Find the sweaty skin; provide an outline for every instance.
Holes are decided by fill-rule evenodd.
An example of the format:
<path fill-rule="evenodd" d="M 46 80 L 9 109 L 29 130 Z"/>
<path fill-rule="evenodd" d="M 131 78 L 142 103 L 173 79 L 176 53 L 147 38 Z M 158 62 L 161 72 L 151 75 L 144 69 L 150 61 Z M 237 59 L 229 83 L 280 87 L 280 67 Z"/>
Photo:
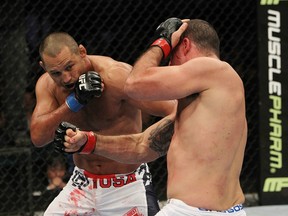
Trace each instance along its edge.
<path fill-rule="evenodd" d="M 167 155 L 167 165 L 168 171 L 167 194 L 168 198 L 176 198 L 192 206 L 215 210 L 225 210 L 244 202 L 244 195 L 240 186 L 239 178 L 243 160 L 247 136 L 247 124 L 245 116 L 244 90 L 240 79 L 234 70 L 226 63 L 213 58 L 200 57 L 187 63 L 194 68 L 206 64 L 206 69 L 211 68 L 215 74 L 210 80 L 210 75 L 205 78 L 206 82 L 216 83 L 211 87 L 205 88 L 201 94 L 188 95 L 178 100 L 178 104 L 173 137 L 169 127 L 174 120 L 172 116 L 168 116 L 142 133 L 124 136 L 101 136 L 96 133 L 97 139 L 94 153 L 125 163 L 146 162 L 152 161 L 165 154 L 164 148 L 170 145 Z M 66 147 L 76 150 L 87 141 L 87 135 L 67 129 Z M 188 72 L 185 77 L 171 79 L 174 83 L 187 81 L 190 76 Z M 163 93 L 160 87 L 157 95 L 149 91 L 149 97 L 154 96 L 158 99 L 158 94 Z M 196 88 L 203 86 L 191 79 Z M 165 73 L 173 76 L 174 72 L 166 69 Z M 167 136 L 172 137 L 171 143 L 167 143 Z M 184 86 L 182 92 L 186 91 Z M 167 94 L 167 98 L 172 97 Z M 179 94 L 180 90 L 175 93 Z"/>
<path fill-rule="evenodd" d="M 152 47 L 143 54 L 135 64 L 131 73 L 126 81 L 125 90 L 130 97 L 139 100 L 165 100 L 178 99 L 178 105 L 175 118 L 174 133 L 167 154 L 167 166 L 168 172 L 167 195 L 168 199 L 178 199 L 193 207 L 202 208 L 219 211 L 229 209 L 235 205 L 244 203 L 244 195 L 240 185 L 240 177 L 247 137 L 247 129 L 244 86 L 241 79 L 235 70 L 226 62 L 219 60 L 219 39 L 215 30 L 205 22 L 200 20 L 191 20 L 181 26 L 172 36 L 172 43 L 173 51 L 169 66 L 159 66 L 163 53 L 160 47 Z M 163 148 L 155 148 L 155 143 L 167 146 L 167 133 L 162 133 L 172 124 L 166 124 L 167 127 L 162 127 L 165 123 L 174 121 L 174 117 L 168 116 L 139 134 L 123 136 L 103 136 L 96 133 L 97 139 L 94 154 L 102 155 L 125 163 L 142 162 L 154 160 L 163 154 Z M 87 139 L 84 133 L 77 131 L 67 130 L 66 143 L 67 150 L 83 145 Z M 159 141 L 162 137 L 164 142 L 154 142 L 155 139 Z M 169 130 L 171 137 L 173 131 Z M 183 33 L 183 39 L 179 39 Z"/>
<path fill-rule="evenodd" d="M 239 178 L 242 166 L 247 137 L 247 127 L 245 107 L 245 95 L 242 81 L 236 71 L 227 63 L 220 60 L 216 48 L 200 46 L 193 39 L 193 34 L 201 34 L 201 29 L 194 32 L 190 29 L 179 44 L 180 36 L 189 26 L 185 23 L 172 36 L 172 44 L 174 48 L 169 67 L 158 67 L 162 54 L 160 48 L 154 47 L 147 51 L 136 63 L 126 83 L 125 89 L 128 94 L 135 99 L 148 100 L 161 100 L 178 99 L 178 106 L 173 137 L 167 155 L 168 178 L 167 189 L 168 198 L 174 198 L 179 199 L 191 206 L 215 210 L 224 210 L 244 202 L 244 195 L 240 186 Z M 188 25 L 206 26 L 202 28 L 210 29 L 202 22 L 194 20 Z M 215 39 L 209 44 L 216 42 L 216 33 L 211 33 Z M 147 86 L 154 86 L 148 89 Z M 202 33 L 206 34 L 207 30 Z"/>
<path fill-rule="evenodd" d="M 61 48 L 59 52 L 52 54 L 45 54 L 41 55 L 43 62 L 39 62 L 47 72 L 41 76 L 36 85 L 36 93 L 37 103 L 32 116 L 31 125 L 31 137 L 32 141 L 36 147 L 41 147 L 53 141 L 55 130 L 61 121 L 68 121 L 76 125 L 83 130 L 93 130 L 100 134 L 111 135 L 115 135 L 137 133 L 141 132 L 141 109 L 150 114 L 160 116 L 164 116 L 172 112 L 175 106 L 175 101 L 160 102 L 142 102 L 134 100 L 128 97 L 124 91 L 124 87 L 125 81 L 131 71 L 132 67 L 128 64 L 116 61 L 108 57 L 92 55 L 87 55 L 86 50 L 82 45 L 79 45 L 79 53 L 75 54 L 66 46 Z M 73 91 L 74 85 L 80 75 L 88 71 L 97 71 L 103 80 L 104 84 L 104 90 L 100 98 L 95 98 L 77 113 L 72 112 L 65 103 L 66 97 Z M 74 154 L 73 156 L 75 165 L 92 173 L 99 174 L 129 173 L 136 169 L 140 163 L 128 164 L 123 164 L 99 155 L 84 155 Z"/>

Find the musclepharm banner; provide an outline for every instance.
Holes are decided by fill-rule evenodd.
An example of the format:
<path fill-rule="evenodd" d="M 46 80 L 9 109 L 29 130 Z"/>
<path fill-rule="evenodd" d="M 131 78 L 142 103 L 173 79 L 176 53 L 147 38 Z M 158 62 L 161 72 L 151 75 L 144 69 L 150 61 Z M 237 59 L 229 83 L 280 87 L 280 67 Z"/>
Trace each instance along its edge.
<path fill-rule="evenodd" d="M 260 196 L 260 205 L 288 204 L 288 0 L 258 0 L 258 53 L 259 85 L 259 100 L 260 110 L 259 117 L 260 159 L 261 172 Z"/>

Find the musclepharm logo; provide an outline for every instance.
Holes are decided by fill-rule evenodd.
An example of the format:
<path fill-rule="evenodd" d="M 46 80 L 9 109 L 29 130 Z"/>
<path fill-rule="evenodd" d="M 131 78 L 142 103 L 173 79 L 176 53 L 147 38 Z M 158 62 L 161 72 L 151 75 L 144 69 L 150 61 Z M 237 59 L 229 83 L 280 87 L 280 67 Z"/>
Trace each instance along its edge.
<path fill-rule="evenodd" d="M 260 0 L 260 5 L 279 5 L 279 4 L 281 0 Z"/>
<path fill-rule="evenodd" d="M 265 181 L 263 188 L 263 192 L 278 192 L 282 190 L 284 188 L 288 188 L 288 178 L 286 177 L 278 177 L 276 178 L 267 178 Z"/>

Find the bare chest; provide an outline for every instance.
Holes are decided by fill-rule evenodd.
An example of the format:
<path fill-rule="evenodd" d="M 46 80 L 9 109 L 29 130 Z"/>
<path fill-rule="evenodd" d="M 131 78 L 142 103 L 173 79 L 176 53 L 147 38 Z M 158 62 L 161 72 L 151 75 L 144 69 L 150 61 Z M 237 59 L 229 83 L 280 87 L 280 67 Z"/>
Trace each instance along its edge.
<path fill-rule="evenodd" d="M 74 114 L 70 121 L 73 125 L 74 124 L 82 130 L 89 130 L 98 131 L 102 133 L 111 134 L 118 133 L 123 126 L 124 121 L 127 125 L 127 129 L 128 131 L 137 125 L 130 119 L 136 119 L 140 118 L 139 111 L 133 107 L 125 101 L 117 98 L 118 97 L 110 97 L 104 96 L 102 97 L 93 99 L 78 112 Z M 60 105 L 61 104 L 65 103 L 66 95 L 62 95 L 57 98 Z"/>
<path fill-rule="evenodd" d="M 100 101 L 96 99 L 90 102 L 79 111 L 73 120 L 74 121 L 84 130 L 92 130 L 97 131 L 106 130 L 114 126 L 118 123 L 119 119 L 124 118 L 126 114 L 124 110 L 125 108 L 121 106 L 121 104 L 111 102 L 108 102 Z"/>

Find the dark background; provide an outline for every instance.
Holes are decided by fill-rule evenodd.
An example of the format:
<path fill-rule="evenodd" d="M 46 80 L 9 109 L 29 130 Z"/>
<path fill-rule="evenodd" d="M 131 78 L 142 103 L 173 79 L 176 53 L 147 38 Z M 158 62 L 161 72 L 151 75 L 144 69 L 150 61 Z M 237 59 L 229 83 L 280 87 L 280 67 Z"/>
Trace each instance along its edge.
<path fill-rule="evenodd" d="M 246 92 L 246 103 L 249 132 L 247 145 L 241 178 L 241 184 L 246 195 L 258 194 L 259 186 L 259 180 L 258 101 L 257 52 L 257 2 L 249 0 L 220 0 L 216 1 L 208 0 L 144 0 L 80 0 L 76 1 L 70 0 L 48 1 L 34 0 L 2 0 L 0 7 L 0 39 L 2 46 L 0 50 L 0 155 L 0 181 L 2 189 L 0 196 L 0 215 L 19 214 L 31 214 L 35 211 L 40 211 L 44 209 L 57 193 L 47 194 L 44 189 L 47 184 L 46 171 L 47 163 L 54 155 L 53 150 L 50 146 L 37 150 L 31 143 L 29 136 L 29 115 L 33 109 L 34 103 L 33 97 L 35 81 L 43 72 L 39 65 L 38 47 L 41 40 L 47 33 L 55 31 L 66 31 L 87 48 L 89 54 L 107 55 L 119 60 L 133 64 L 140 54 L 146 49 L 156 27 L 167 18 L 171 17 L 204 19 L 212 24 L 219 34 L 221 42 L 221 58 L 229 63 L 236 69 L 243 80 Z M 154 183 L 160 200 L 166 200 L 166 163 L 165 158 L 161 158 L 150 164 L 151 170 L 154 175 Z M 248 198 L 245 205 L 257 205 L 257 198 L 255 203 Z"/>

